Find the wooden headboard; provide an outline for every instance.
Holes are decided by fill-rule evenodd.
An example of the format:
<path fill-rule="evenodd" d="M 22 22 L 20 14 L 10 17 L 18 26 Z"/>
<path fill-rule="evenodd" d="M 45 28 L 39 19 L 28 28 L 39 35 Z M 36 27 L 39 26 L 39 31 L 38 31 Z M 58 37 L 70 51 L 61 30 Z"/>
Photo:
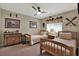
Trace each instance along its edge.
<path fill-rule="evenodd" d="M 79 32 L 77 32 L 77 38 L 76 36 L 77 41 L 77 45 L 79 48 Z"/>
<path fill-rule="evenodd" d="M 68 31 L 59 31 L 58 34 L 58 38 L 61 32 L 64 33 L 71 33 L 72 34 L 72 38 L 75 39 L 76 39 L 76 32 Z"/>

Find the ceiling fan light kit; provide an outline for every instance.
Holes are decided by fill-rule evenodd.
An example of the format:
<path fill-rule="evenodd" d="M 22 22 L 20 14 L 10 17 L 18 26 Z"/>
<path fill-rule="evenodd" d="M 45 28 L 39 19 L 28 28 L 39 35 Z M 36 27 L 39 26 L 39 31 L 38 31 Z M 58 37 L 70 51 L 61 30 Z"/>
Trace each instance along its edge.
<path fill-rule="evenodd" d="M 37 12 L 38 15 L 42 14 L 40 13 L 42 12 Z"/>

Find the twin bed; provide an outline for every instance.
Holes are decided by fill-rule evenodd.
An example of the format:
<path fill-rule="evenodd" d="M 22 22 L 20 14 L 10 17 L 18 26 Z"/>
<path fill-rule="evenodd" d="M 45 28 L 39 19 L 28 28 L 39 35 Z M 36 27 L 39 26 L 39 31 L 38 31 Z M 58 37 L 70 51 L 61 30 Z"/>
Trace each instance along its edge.
<path fill-rule="evenodd" d="M 53 55 L 58 56 L 65 56 L 65 55 L 69 56 L 73 56 L 74 55 L 75 57 L 76 53 L 76 32 L 66 31 L 61 31 L 59 32 L 58 33 L 58 37 L 54 39 L 49 39 L 47 35 L 27 35 L 28 39 L 29 39 L 30 45 L 32 45 L 38 42 L 40 42 L 40 52 L 41 54 L 45 51 Z"/>
<path fill-rule="evenodd" d="M 74 55 L 75 57 L 76 53 L 76 41 L 75 37 L 76 33 L 75 32 L 65 31 L 61 31 L 58 33 L 58 37 L 59 35 L 60 37 L 53 39 L 45 38 L 41 38 L 40 43 L 40 52 L 41 54 L 45 51 L 53 55 L 58 56 L 73 56 Z"/>
<path fill-rule="evenodd" d="M 47 35 L 32 35 L 26 34 L 27 39 L 29 40 L 29 44 L 31 45 L 35 45 L 33 44 L 40 42 L 40 38 L 47 38 Z"/>

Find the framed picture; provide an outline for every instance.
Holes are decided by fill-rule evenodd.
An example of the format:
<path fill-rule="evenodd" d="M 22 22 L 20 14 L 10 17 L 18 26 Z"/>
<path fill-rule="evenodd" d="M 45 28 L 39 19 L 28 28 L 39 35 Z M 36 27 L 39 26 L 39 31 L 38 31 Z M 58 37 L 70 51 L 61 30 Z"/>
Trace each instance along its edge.
<path fill-rule="evenodd" d="M 20 20 L 8 18 L 5 18 L 5 28 L 20 28 Z"/>
<path fill-rule="evenodd" d="M 31 21 L 29 21 L 29 27 L 32 28 L 37 28 L 37 22 Z"/>

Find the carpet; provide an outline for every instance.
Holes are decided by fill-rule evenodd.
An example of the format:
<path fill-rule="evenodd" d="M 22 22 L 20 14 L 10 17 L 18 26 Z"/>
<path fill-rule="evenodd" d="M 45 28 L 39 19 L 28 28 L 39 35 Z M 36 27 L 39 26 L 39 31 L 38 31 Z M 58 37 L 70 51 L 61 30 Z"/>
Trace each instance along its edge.
<path fill-rule="evenodd" d="M 36 44 L 32 46 L 30 46 L 26 44 L 19 44 L 17 45 L 5 47 L 0 48 L 0 56 L 50 56 L 50 55 L 46 53 L 42 53 L 44 54 L 40 55 L 40 44 Z"/>

